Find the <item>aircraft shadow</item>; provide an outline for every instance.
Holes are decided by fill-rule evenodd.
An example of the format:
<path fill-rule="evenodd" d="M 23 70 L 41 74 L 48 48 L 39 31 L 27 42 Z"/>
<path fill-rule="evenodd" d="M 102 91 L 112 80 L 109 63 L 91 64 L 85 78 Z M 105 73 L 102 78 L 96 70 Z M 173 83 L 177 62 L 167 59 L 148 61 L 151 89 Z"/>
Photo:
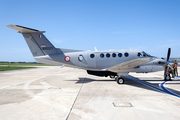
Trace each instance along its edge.
<path fill-rule="evenodd" d="M 156 90 L 150 87 L 146 86 L 131 79 L 124 77 L 125 79 L 125 84 L 136 87 L 144 89 L 153 91 L 163 93 L 159 91 L 157 90 L 161 88 L 159 88 Z M 153 84 L 148 82 L 148 80 L 140 80 L 139 78 L 135 78 L 136 77 L 130 76 L 132 77 L 140 81 L 142 81 L 147 84 L 150 84 L 156 87 L 159 86 L 159 83 L 153 83 Z M 152 80 L 155 81 L 163 81 L 161 80 Z"/>
<path fill-rule="evenodd" d="M 141 86 L 139 87 L 147 89 L 147 87 L 148 87 L 148 88 L 150 90 L 150 89 L 157 92 L 160 92 L 160 91 L 158 91 L 158 88 L 159 90 L 163 90 L 159 87 L 159 84 L 160 84 L 164 82 L 164 80 L 159 80 L 159 79 L 158 80 L 143 80 L 143 79 L 141 80 L 140 79 L 132 76 L 130 76 L 136 79 L 138 79 L 139 81 L 142 81 L 145 82 L 146 84 L 149 84 L 155 86 L 157 88 L 157 90 L 154 89 L 149 87 L 141 84 Z M 166 87 L 169 90 L 177 94 L 180 95 L 180 91 L 179 91 Z M 147 81 L 160 81 L 160 83 L 151 83 Z M 180 83 L 170 83 L 171 81 L 169 81 L 168 83 L 165 84 L 180 84 Z M 180 80 L 175 80 L 175 81 L 180 81 Z M 128 78 L 126 78 L 127 80 Z M 130 79 L 131 80 L 131 79 Z M 133 81 L 133 80 L 132 81 Z M 135 81 L 134 82 L 135 82 Z M 140 83 L 139 83 L 140 84 Z M 130 85 L 130 84 L 129 84 Z M 134 86 L 134 85 L 133 85 Z M 137 87 L 137 86 L 136 86 Z"/>
<path fill-rule="evenodd" d="M 156 87 L 156 89 L 154 89 L 150 87 L 137 82 L 138 81 L 135 81 L 129 78 L 125 77 L 122 77 L 125 79 L 125 83 L 124 84 L 139 88 L 140 88 L 153 91 L 162 93 L 162 90 L 159 86 L 159 84 L 163 83 L 164 81 L 159 79 L 151 80 L 144 80 L 146 79 L 142 80 L 144 79 L 140 80 L 139 78 L 135 78 L 136 77 L 130 76 L 132 77 L 138 80 L 143 82 L 148 85 L 148 84 L 152 86 Z M 79 80 L 70 80 L 72 81 L 76 81 L 76 84 L 84 84 L 94 82 L 117 82 L 113 79 L 107 80 L 103 79 L 99 80 L 88 78 L 79 78 Z M 180 91 L 175 90 L 170 88 L 168 88 L 169 90 L 179 95 L 180 95 Z M 160 81 L 157 83 L 150 83 L 150 81 Z M 172 83 L 168 82 L 167 84 L 176 84 L 178 83 Z M 179 82 L 178 85 L 179 84 L 180 84 Z M 120 84 L 119 86 L 121 86 Z"/>
<path fill-rule="evenodd" d="M 97 80 L 89 78 L 79 78 L 79 80 L 69 80 L 72 81 L 76 81 L 76 85 L 77 84 L 87 83 L 100 81 L 101 82 L 108 82 L 106 81 L 111 82 L 115 82 L 115 80 L 114 79 L 110 80 L 102 80 L 104 79 L 100 80 Z"/>
<path fill-rule="evenodd" d="M 88 78 L 79 78 L 79 80 L 69 80 L 72 81 L 76 81 L 75 85 L 76 84 L 80 84 L 84 83 L 84 84 L 92 82 L 117 82 L 113 79 L 107 80 L 103 79 L 99 80 Z M 155 90 L 151 88 L 141 84 L 130 79 L 125 77 L 122 77 L 125 79 L 125 83 L 124 84 L 136 87 L 145 89 L 150 90 L 157 92 L 161 92 L 156 90 Z M 138 79 L 137 77 L 136 79 Z M 119 86 L 121 86 L 120 84 Z"/>

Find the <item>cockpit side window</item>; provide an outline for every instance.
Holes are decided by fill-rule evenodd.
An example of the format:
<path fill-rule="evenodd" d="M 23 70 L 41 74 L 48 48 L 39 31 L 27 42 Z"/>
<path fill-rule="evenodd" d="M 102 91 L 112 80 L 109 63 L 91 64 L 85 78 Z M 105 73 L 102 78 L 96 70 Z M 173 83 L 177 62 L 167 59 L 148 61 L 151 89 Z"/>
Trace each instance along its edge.
<path fill-rule="evenodd" d="M 143 56 L 146 57 L 146 54 L 143 53 Z"/>
<path fill-rule="evenodd" d="M 143 51 L 144 52 L 138 52 L 137 55 L 139 57 L 150 57 L 152 56 L 148 54 Z"/>
<path fill-rule="evenodd" d="M 140 57 L 142 57 L 142 53 L 138 52 L 137 56 Z"/>

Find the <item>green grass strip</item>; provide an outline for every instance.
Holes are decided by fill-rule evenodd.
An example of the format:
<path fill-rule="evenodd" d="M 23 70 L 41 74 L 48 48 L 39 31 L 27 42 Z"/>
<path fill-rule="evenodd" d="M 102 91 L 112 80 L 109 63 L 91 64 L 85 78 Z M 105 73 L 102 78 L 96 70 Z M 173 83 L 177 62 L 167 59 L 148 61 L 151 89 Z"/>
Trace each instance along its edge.
<path fill-rule="evenodd" d="M 37 68 L 35 67 L 25 67 L 11 66 L 0 66 L 0 71 L 4 71 L 13 70 L 26 69 L 33 68 Z"/>
<path fill-rule="evenodd" d="M 18 66 L 22 65 L 23 66 L 51 66 L 53 65 L 44 64 L 36 63 L 38 64 L 32 63 L 0 63 L 0 65 L 7 65 Z"/>

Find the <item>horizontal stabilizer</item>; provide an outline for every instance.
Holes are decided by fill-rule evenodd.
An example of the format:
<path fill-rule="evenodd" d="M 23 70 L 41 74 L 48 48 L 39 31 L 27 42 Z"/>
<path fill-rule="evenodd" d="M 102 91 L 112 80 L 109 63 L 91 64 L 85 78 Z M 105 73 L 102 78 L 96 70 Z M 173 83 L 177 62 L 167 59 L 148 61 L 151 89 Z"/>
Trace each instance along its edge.
<path fill-rule="evenodd" d="M 34 29 L 21 26 L 17 25 L 9 25 L 5 26 L 8 27 L 12 29 L 17 30 L 17 32 L 22 33 L 35 33 L 36 32 L 45 33 L 45 31 L 41 31 Z"/>

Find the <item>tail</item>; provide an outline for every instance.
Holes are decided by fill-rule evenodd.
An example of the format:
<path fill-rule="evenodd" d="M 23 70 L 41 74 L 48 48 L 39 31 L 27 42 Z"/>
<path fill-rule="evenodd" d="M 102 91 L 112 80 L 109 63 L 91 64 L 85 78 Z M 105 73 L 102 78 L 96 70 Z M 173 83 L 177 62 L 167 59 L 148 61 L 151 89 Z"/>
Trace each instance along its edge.
<path fill-rule="evenodd" d="M 25 27 L 17 25 L 8 25 L 6 26 L 15 30 L 17 30 L 17 32 L 22 33 L 23 37 L 25 38 L 26 42 L 28 45 L 30 49 L 33 56 L 34 57 L 40 56 L 49 55 L 57 54 L 58 52 L 57 50 L 51 43 L 43 34 L 45 31 L 41 31 Z"/>

